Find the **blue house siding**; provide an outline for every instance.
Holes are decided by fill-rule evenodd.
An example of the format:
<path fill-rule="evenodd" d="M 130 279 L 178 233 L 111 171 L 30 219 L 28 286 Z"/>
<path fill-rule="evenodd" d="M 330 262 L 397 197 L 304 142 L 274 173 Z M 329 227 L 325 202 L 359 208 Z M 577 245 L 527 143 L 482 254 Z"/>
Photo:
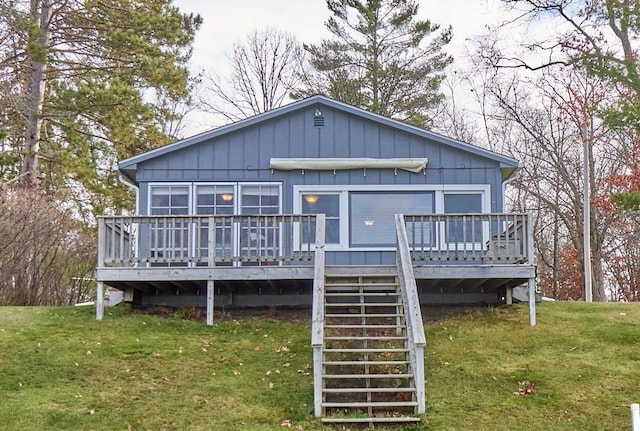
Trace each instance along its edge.
<path fill-rule="evenodd" d="M 500 163 L 420 137 L 365 119 L 357 117 L 320 105 L 326 121 L 324 127 L 313 127 L 313 113 L 316 108 L 310 108 L 279 117 L 149 160 L 138 165 L 136 179 L 140 185 L 141 199 L 147 191 L 143 184 L 153 182 L 197 182 L 280 181 L 284 184 L 284 212 L 293 210 L 291 186 L 295 184 L 312 185 L 440 184 L 450 185 L 473 184 L 490 184 L 492 192 L 491 211 L 498 212 L 503 209 Z M 341 171 L 302 171 L 273 171 L 268 167 L 271 157 L 287 158 L 362 157 L 381 158 L 404 157 L 425 157 L 429 159 L 425 175 L 402 171 L 369 169 L 365 172 L 360 169 Z M 144 212 L 145 208 L 142 204 L 139 212 Z"/>
<path fill-rule="evenodd" d="M 281 183 L 282 213 L 288 214 L 301 211 L 296 205 L 301 196 L 294 196 L 294 187 L 300 187 L 304 190 L 362 190 L 373 192 L 379 189 L 400 191 L 406 188 L 444 191 L 487 190 L 483 211 L 502 212 L 504 203 L 503 192 L 503 180 L 519 168 L 518 162 L 500 155 L 372 114 L 321 96 L 315 96 L 268 113 L 208 132 L 120 162 L 120 169 L 139 189 L 139 214 L 147 214 L 149 207 L 149 186 L 154 184 L 239 183 Z M 424 172 L 414 173 L 400 169 L 300 170 L 284 171 L 270 169 L 271 158 L 373 158 L 378 159 L 401 158 L 428 158 L 428 163 Z M 395 258 L 395 253 L 389 249 L 363 251 L 354 248 L 346 250 L 328 250 L 327 264 L 391 264 Z M 321 126 L 314 125 L 314 113 L 320 110 L 325 123 Z"/>

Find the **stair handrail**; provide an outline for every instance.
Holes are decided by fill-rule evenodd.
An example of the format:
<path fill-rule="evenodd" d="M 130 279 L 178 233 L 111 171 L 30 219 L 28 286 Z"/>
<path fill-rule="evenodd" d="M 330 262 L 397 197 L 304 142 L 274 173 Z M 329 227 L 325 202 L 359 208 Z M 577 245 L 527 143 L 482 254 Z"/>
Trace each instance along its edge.
<path fill-rule="evenodd" d="M 398 270 L 398 276 L 403 303 L 405 310 L 409 355 L 409 359 L 413 370 L 418 414 L 424 414 L 426 402 L 424 383 L 424 349 L 426 342 L 419 299 L 417 291 L 409 245 L 403 214 L 395 214 L 396 230 L 396 259 Z"/>
<path fill-rule="evenodd" d="M 318 214 L 316 217 L 316 236 L 314 262 L 313 296 L 312 313 L 312 333 L 311 338 L 313 350 L 313 373 L 314 395 L 314 415 L 319 418 L 322 414 L 322 353 L 324 342 L 324 318 L 325 274 L 325 214 Z"/>

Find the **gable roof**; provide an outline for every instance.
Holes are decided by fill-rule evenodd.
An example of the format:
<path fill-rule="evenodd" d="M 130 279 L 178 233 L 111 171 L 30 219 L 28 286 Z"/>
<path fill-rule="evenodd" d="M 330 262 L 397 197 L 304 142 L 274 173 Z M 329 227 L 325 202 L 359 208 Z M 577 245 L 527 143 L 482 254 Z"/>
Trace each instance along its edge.
<path fill-rule="evenodd" d="M 128 158 L 118 162 L 118 169 L 130 179 L 133 180 L 132 176 L 128 174 L 136 170 L 136 164 L 210 140 L 249 126 L 299 110 L 318 105 L 322 105 L 357 116 L 418 136 L 464 151 L 499 162 L 501 167 L 503 181 L 511 179 L 522 166 L 520 162 L 511 158 L 477 146 L 466 143 L 396 120 L 320 95 L 314 95 L 270 111 L 181 140 Z"/>

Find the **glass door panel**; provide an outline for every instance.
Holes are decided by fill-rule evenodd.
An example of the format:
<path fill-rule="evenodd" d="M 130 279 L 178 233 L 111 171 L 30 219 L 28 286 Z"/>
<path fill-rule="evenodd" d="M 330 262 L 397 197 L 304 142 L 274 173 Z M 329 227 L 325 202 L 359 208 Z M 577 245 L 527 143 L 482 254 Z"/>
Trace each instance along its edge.
<path fill-rule="evenodd" d="M 277 214 L 281 213 L 280 204 L 280 185 L 269 184 L 245 185 L 240 184 L 240 214 L 253 217 L 245 217 L 239 229 L 239 237 L 240 253 L 243 259 L 250 262 L 266 258 L 273 258 L 273 260 L 281 254 L 282 235 L 280 222 L 275 222 L 273 218 L 260 216 Z"/>
<path fill-rule="evenodd" d="M 197 215 L 233 215 L 235 211 L 236 192 L 234 185 L 197 185 L 195 193 L 195 209 Z M 231 218 L 216 219 L 212 239 L 215 248 L 214 259 L 217 265 L 230 265 L 234 252 L 234 232 Z M 197 230 L 196 249 L 196 254 L 199 258 L 200 264 L 207 264 L 209 256 L 209 221 L 203 220 Z"/>

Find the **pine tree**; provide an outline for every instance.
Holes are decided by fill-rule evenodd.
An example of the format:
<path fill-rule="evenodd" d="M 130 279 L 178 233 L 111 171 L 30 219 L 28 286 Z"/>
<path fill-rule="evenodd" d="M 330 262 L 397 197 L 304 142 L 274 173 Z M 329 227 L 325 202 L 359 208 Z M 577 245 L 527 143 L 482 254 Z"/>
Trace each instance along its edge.
<path fill-rule="evenodd" d="M 452 58 L 441 49 L 451 40 L 452 32 L 450 27 L 443 30 L 428 20 L 417 20 L 418 3 L 414 0 L 327 0 L 327 5 L 332 15 L 325 25 L 334 36 L 318 44 L 305 45 L 314 72 L 304 77 L 305 87 L 293 95 L 299 97 L 319 93 L 385 116 L 391 117 L 420 126 L 428 126 L 430 121 L 429 111 L 443 98 L 438 90 L 443 77 L 443 70 L 452 62 Z"/>
<path fill-rule="evenodd" d="M 189 58 L 194 34 L 201 22 L 200 16 L 182 14 L 169 0 L 12 0 L 0 5 L 0 88 L 6 91 L 0 107 L 0 120 L 4 134 L 6 153 L 17 154 L 21 175 L 9 181 L 31 188 L 40 186 L 56 190 L 69 190 L 85 208 L 100 213 L 103 208 L 123 205 L 126 194 L 123 187 L 117 187 L 117 172 L 111 169 L 114 161 L 163 144 L 174 138 L 163 133 L 166 122 L 173 120 L 171 109 L 157 101 L 180 103 L 188 99 L 188 74 L 186 65 Z M 15 172 L 7 168 L 0 171 Z"/>

